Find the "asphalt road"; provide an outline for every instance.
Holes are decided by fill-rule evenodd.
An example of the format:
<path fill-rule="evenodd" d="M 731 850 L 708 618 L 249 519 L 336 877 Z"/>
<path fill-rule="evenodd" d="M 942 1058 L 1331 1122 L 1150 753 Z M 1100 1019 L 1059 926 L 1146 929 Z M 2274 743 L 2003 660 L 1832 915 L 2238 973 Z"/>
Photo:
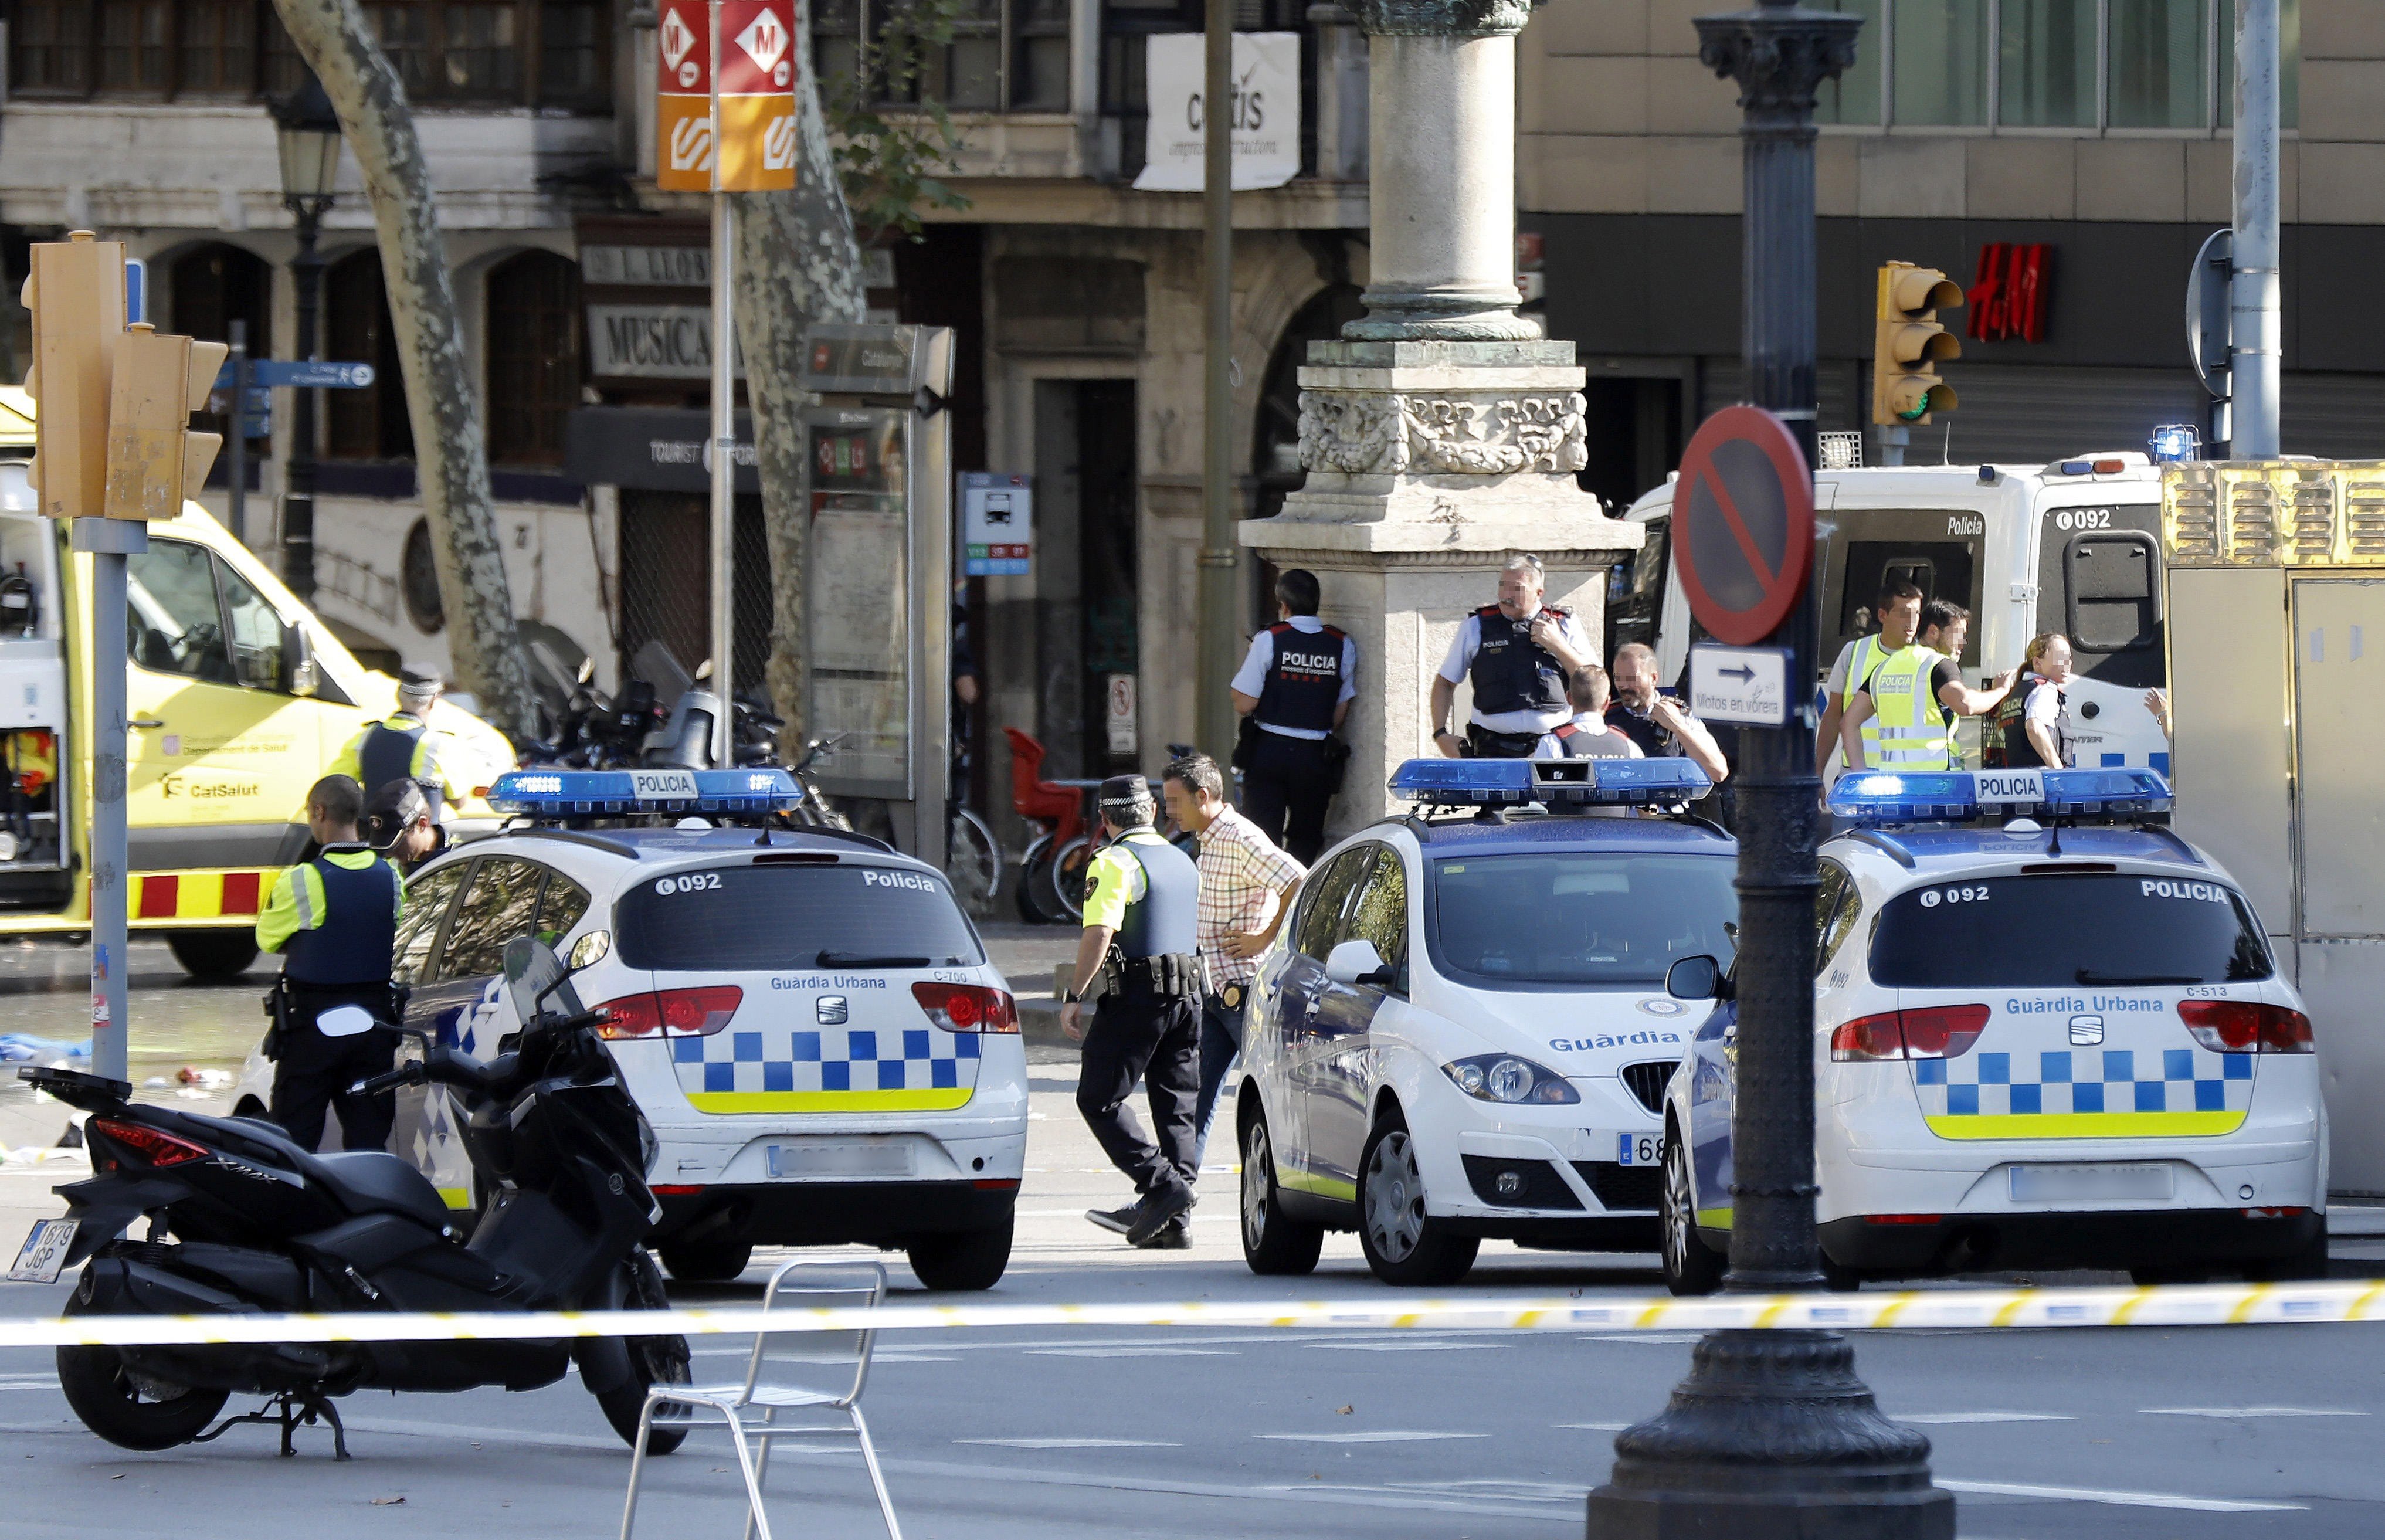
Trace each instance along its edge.
<path fill-rule="evenodd" d="M 1688 1365 L 1689 1335 L 1106 1328 L 927 1332 L 883 1336 L 865 1403 L 906 1534 L 956 1540 L 1063 1540 L 1067 1536 L 1468 1536 L 1580 1534 L 1583 1493 L 1605 1475 L 1615 1430 L 1657 1410 Z M 1858 1365 L 1889 1413 L 1923 1425 L 1969 1539 L 2216 1540 L 2385 1534 L 2385 1471 L 2376 1459 L 2385 1400 L 2385 1337 L 2377 1328 L 2332 1327 L 1880 1333 L 1857 1338 Z M 300 1458 L 281 1461 L 266 1429 L 163 1455 L 127 1454 L 82 1431 L 57 1394 L 47 1351 L 0 1350 L 0 1531 L 34 1540 L 106 1531 L 259 1540 L 305 1535 L 604 1534 L 618 1528 L 627 1455 L 574 1381 L 522 1395 L 352 1396 L 344 1404 L 356 1460 L 335 1466 L 324 1434 L 302 1434 Z M 1035 1122 L 1013 1270 L 989 1298 L 1045 1301 L 1380 1297 L 1351 1239 L 1336 1239 L 1315 1278 L 1292 1283 L 1251 1277 L 1234 1242 L 1230 1151 L 1212 1151 L 1191 1253 L 1141 1254 L 1083 1222 L 1080 1211 L 1127 1196 L 1075 1117 L 1071 1056 L 1034 1047 Z M 772 1484 L 777 1534 L 843 1537 L 881 1533 L 857 1458 L 829 1446 L 784 1460 Z M 649 1470 L 644 1534 L 730 1534 L 740 1521 L 739 1484 L 720 1435 L 703 1435 Z M 1563 1258 L 1491 1245 L 1466 1294 L 1645 1294 L 1659 1288 L 1653 1257 Z M 0 1244 L 12 1249 L 26 1220 L 56 1210 L 50 1172 L 23 1163 L 0 1169 Z M 156 1009 L 214 1013 L 243 1033 L 255 991 L 141 985 L 149 967 L 136 955 L 136 986 Z M 65 1289 L 0 1284 L 0 1317 L 50 1314 Z M 698 1342 L 698 1380 L 735 1378 L 743 1349 L 720 1339 Z M 773 1257 L 764 1254 L 739 1286 L 681 1291 L 690 1300 L 752 1300 Z M 0 1130 L 35 1128 L 43 1109 L 0 1098 Z M 2339 1267 L 2374 1264 L 2380 1245 L 2346 1236 Z M 0 994 L 44 989 L 0 955 Z M 899 1296 L 917 1290 L 899 1257 L 888 1258 Z M 1019 972 L 1053 944 L 1030 935 Z"/>

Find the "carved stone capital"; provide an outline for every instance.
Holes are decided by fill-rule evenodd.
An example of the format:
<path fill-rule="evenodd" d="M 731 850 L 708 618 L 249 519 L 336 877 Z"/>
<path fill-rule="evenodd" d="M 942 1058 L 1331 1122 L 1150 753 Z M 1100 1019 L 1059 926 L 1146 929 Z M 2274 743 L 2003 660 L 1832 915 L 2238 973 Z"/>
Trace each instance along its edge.
<path fill-rule="evenodd" d="M 1522 30 L 1540 0 L 1343 0 L 1367 35 L 1480 37 L 1515 34 Z"/>
<path fill-rule="evenodd" d="M 1561 474 L 1586 468 L 1585 398 L 1579 393 L 1415 394 L 1402 393 L 1304 391 L 1301 395 L 1299 450 L 1304 470 L 1348 474 L 1447 474 L 1490 476 L 1533 470 Z"/>
<path fill-rule="evenodd" d="M 1750 127 L 1810 128 L 1819 84 L 1836 77 L 1854 62 L 1862 16 L 1813 10 L 1795 5 L 1766 4 L 1757 9 L 1695 19 L 1701 41 L 1701 61 L 1721 77 L 1736 80 L 1741 89 L 1740 103 Z"/>

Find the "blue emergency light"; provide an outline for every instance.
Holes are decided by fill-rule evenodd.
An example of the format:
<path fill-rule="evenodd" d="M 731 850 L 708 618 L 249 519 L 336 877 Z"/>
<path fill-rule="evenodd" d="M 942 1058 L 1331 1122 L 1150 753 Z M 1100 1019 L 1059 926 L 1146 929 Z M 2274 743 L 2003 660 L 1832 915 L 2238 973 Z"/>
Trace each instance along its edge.
<path fill-rule="evenodd" d="M 690 770 L 678 768 L 605 770 L 517 770 L 498 776 L 486 799 L 498 813 L 541 820 L 655 814 L 755 813 L 793 810 L 805 795 L 790 773 L 782 769 Z"/>
<path fill-rule="evenodd" d="M 1692 801 L 1710 792 L 1712 783 L 1701 769 L 1685 757 L 1540 760 L 1417 758 L 1401 763 L 1387 783 L 1392 796 L 1425 806 L 1518 807 L 1535 803 L 1546 805 L 1658 805 Z"/>
<path fill-rule="evenodd" d="M 2119 816 L 2168 811 L 2173 804 L 2169 786 L 2160 773 L 2145 766 L 1961 772 L 1862 770 L 1844 774 L 1830 790 L 1829 808 L 1836 816 L 1861 823 L 1958 822 L 1986 817 L 2040 814 L 2054 816 Z"/>

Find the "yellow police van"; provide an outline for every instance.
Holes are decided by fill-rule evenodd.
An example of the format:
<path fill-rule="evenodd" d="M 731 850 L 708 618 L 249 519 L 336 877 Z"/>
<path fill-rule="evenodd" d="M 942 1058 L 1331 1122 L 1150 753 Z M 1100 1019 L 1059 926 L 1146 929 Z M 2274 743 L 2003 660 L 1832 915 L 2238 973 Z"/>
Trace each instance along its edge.
<path fill-rule="evenodd" d="M 253 923 L 275 877 L 306 845 L 305 795 L 353 733 L 395 708 L 395 681 L 368 670 L 239 542 L 196 504 L 185 503 L 179 518 L 151 523 L 149 550 L 129 559 L 128 802 L 131 926 L 164 936 L 184 969 L 202 977 L 235 975 L 256 959 Z M 77 933 L 90 927 L 89 832 L 93 754 L 88 558 L 69 552 L 67 523 L 40 516 L 20 459 L 32 454 L 32 403 L 21 389 L 0 389 L 0 936 Z M 506 738 L 474 715 L 441 702 L 432 724 L 452 737 L 457 782 L 484 787 L 513 761 Z M 477 795 L 457 810 L 465 820 L 493 816 Z"/>

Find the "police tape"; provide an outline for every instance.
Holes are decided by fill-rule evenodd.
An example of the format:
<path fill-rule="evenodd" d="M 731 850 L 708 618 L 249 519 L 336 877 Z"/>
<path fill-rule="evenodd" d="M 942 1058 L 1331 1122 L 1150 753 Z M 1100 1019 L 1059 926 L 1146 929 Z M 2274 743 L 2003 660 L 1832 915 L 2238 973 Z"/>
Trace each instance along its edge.
<path fill-rule="evenodd" d="M 1069 1327 L 1205 1327 L 1631 1333 L 1695 1330 L 1957 1330 L 2211 1326 L 2385 1321 L 2385 1281 L 2278 1284 L 2161 1285 L 2139 1288 L 1938 1289 L 1888 1293 L 1522 1299 L 1379 1297 L 1370 1299 L 1077 1305 L 988 1304 L 556 1312 L 129 1315 L 0 1320 L 0 1347 L 177 1346 L 606 1337 L 755 1335 L 759 1333 Z"/>

